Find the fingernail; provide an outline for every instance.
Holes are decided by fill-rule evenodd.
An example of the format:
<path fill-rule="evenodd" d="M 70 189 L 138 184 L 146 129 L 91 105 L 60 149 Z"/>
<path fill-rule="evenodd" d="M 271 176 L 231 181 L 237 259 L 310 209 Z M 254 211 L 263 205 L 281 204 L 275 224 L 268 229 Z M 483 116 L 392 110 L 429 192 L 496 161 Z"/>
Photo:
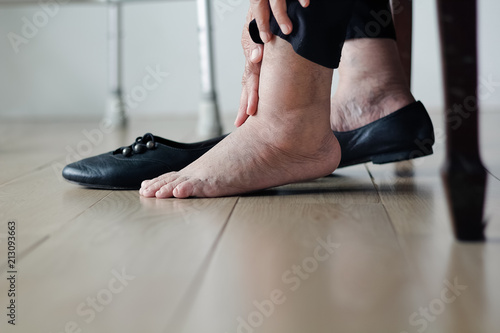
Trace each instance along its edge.
<path fill-rule="evenodd" d="M 260 36 L 263 42 L 266 43 L 269 41 L 268 34 L 263 32 L 260 32 Z"/>
<path fill-rule="evenodd" d="M 259 53 L 258 49 L 254 49 L 251 54 L 251 60 L 254 61 L 258 58 Z"/>
<path fill-rule="evenodd" d="M 283 24 L 281 25 L 280 26 L 281 30 L 284 34 L 288 35 L 291 31 L 290 27 L 288 25 L 284 24 Z"/>

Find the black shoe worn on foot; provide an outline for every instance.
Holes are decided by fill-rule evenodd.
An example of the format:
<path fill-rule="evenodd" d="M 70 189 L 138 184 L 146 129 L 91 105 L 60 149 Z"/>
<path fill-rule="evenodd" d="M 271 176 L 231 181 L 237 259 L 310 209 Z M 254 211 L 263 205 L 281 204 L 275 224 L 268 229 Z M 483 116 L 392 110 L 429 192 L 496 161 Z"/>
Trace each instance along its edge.
<path fill-rule="evenodd" d="M 432 122 L 423 104 L 419 101 L 410 104 L 388 115 L 362 127 L 354 130 L 343 132 L 333 131 L 340 144 L 341 148 L 342 156 L 339 168 L 364 163 L 371 162 L 375 164 L 382 164 L 414 159 L 420 157 L 431 155 L 433 151 L 432 147 L 435 141 Z"/>
<path fill-rule="evenodd" d="M 136 190 L 140 188 L 142 181 L 155 178 L 165 173 L 180 170 L 197 159 L 222 140 L 224 136 L 200 142 L 187 144 L 168 140 L 148 133 L 142 137 L 137 138 L 135 143 L 127 147 L 122 147 L 114 151 L 85 159 L 68 165 L 64 168 L 62 173 L 64 178 L 73 183 L 91 188 L 106 189 Z M 415 102 L 382 118 L 360 128 L 345 132 L 334 132 L 341 146 L 342 156 L 339 168 L 367 162 L 381 164 L 412 159 L 432 154 L 434 141 L 433 125 L 425 108 L 421 102 Z"/>

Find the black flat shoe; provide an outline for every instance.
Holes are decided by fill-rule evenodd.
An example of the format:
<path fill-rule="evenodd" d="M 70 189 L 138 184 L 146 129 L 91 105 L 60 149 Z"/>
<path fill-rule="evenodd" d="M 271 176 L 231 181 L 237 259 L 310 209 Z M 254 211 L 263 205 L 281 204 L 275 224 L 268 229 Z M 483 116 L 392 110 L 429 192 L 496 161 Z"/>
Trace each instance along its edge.
<path fill-rule="evenodd" d="M 142 137 L 137 138 L 135 143 L 127 147 L 123 147 L 111 152 L 92 157 L 70 164 L 64 168 L 62 173 L 64 178 L 73 183 L 91 188 L 132 190 L 139 189 L 142 181 L 154 178 L 168 172 L 180 170 L 197 159 L 222 140 L 225 136 L 190 144 L 181 143 L 165 139 L 148 133 Z M 334 132 L 341 145 L 342 157 L 339 168 L 362 163 L 370 162 L 381 164 L 416 158 L 432 154 L 432 146 L 434 142 L 433 125 L 426 110 L 421 102 L 415 102 L 391 114 L 358 129 L 345 132 Z"/>
<path fill-rule="evenodd" d="M 168 172 L 180 170 L 201 156 L 222 140 L 224 136 L 196 143 L 181 143 L 169 140 L 147 133 L 142 137 L 138 137 L 133 145 L 119 148 L 115 151 L 84 159 L 68 165 L 63 169 L 62 174 L 65 179 L 73 183 L 91 188 L 121 190 L 134 190 L 140 188 L 142 181 L 154 178 Z"/>
<path fill-rule="evenodd" d="M 412 159 L 429 155 L 433 153 L 432 147 L 435 141 L 432 122 L 423 104 L 419 101 L 410 104 L 382 118 L 360 128 L 354 130 L 343 132 L 334 132 L 340 144 L 342 153 L 340 167 L 345 167 L 362 163 L 371 162 L 375 164 L 382 164 Z"/>

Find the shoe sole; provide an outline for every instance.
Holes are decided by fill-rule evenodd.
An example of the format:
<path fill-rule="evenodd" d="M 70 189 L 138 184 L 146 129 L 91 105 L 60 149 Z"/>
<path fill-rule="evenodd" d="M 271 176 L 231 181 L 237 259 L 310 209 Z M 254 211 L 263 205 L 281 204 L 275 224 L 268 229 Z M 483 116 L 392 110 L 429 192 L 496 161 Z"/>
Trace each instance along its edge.
<path fill-rule="evenodd" d="M 103 190 L 107 190 L 126 191 L 139 190 L 139 188 L 133 187 L 135 188 L 127 187 L 117 187 L 106 185 L 91 184 L 83 183 L 66 179 L 64 180 L 68 182 L 69 183 L 77 185 L 82 186 L 88 189 Z"/>
<path fill-rule="evenodd" d="M 372 163 L 378 165 L 412 160 L 418 158 L 428 156 L 433 154 L 433 148 L 427 148 L 426 152 L 416 149 L 398 152 L 394 152 L 374 155 L 361 160 L 351 161 L 351 163 L 343 165 L 339 165 L 339 168 L 347 167 L 365 163 Z M 417 157 L 414 153 L 418 150 L 419 154 Z"/>

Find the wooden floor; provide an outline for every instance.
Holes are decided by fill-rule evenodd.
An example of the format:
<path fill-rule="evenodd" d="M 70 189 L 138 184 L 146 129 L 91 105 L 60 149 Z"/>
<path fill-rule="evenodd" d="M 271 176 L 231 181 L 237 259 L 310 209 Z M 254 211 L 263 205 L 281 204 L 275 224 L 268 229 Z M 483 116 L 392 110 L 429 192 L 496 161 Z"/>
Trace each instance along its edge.
<path fill-rule="evenodd" d="M 461 244 L 453 240 L 439 173 L 443 157 L 444 140 L 440 114 L 434 117 L 437 137 L 436 155 L 415 161 L 415 177 L 397 177 L 394 165 L 362 165 L 339 170 L 332 176 L 311 182 L 285 186 L 246 196 L 216 199 L 162 200 L 140 198 L 136 191 L 102 191 L 86 189 L 64 182 L 60 175 L 62 166 L 82 156 L 98 154 L 132 142 L 136 137 L 148 131 L 177 140 L 191 140 L 194 124 L 191 120 L 133 121 L 129 130 L 98 136 L 96 123 L 19 122 L 0 120 L 0 332 L 173 332 L 177 333 L 330 332 L 376 333 L 425 332 L 499 332 L 500 321 L 500 179 L 499 133 L 500 113 L 483 113 L 482 118 L 482 152 L 490 172 L 486 213 L 488 242 L 484 244 Z M 7 324 L 8 289 L 7 242 L 8 221 L 16 221 L 17 234 L 16 327 Z"/>

